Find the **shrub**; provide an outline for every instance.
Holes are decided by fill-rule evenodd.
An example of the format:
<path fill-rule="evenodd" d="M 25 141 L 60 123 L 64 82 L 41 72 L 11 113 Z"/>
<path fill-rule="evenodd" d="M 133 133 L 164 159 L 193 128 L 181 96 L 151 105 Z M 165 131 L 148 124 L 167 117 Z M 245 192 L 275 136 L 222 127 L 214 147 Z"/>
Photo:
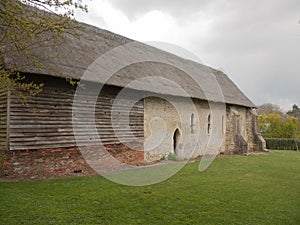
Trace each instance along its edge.
<path fill-rule="evenodd" d="M 287 139 L 269 138 L 265 138 L 267 147 L 268 149 L 281 150 L 298 150 L 298 149 L 300 146 L 300 139 Z"/>
<path fill-rule="evenodd" d="M 171 160 L 175 160 L 175 161 L 179 159 L 177 158 L 176 154 L 172 153 L 171 152 L 168 156 L 168 159 Z"/>

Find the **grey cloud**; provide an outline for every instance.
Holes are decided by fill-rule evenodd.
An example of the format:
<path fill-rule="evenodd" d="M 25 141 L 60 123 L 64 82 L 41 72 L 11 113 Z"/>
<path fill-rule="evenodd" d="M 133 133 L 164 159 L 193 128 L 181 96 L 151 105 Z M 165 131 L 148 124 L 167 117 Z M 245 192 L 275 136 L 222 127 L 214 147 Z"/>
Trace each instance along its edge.
<path fill-rule="evenodd" d="M 123 11 L 131 20 L 135 16 L 143 14 L 149 11 L 155 10 L 159 10 L 170 13 L 175 17 L 182 17 L 186 16 L 190 13 L 196 12 L 204 9 L 214 2 L 218 2 L 218 0 L 183 0 L 185 1 L 179 0 L 110 0 L 110 2 L 114 7 L 119 9 Z"/>
<path fill-rule="evenodd" d="M 216 15 L 214 22 L 211 26 L 209 37 L 205 39 L 200 39 L 197 35 L 190 40 L 198 53 L 204 57 L 205 61 L 210 63 L 217 68 L 223 68 L 238 85 L 257 105 L 269 101 L 279 104 L 279 99 L 284 98 L 289 99 L 299 104 L 300 98 L 300 64 L 298 61 L 300 57 L 300 25 L 298 21 L 300 18 L 300 4 L 295 1 L 278 1 L 276 6 L 270 1 L 266 1 L 256 6 L 253 2 L 245 5 L 237 4 L 220 14 Z"/>
<path fill-rule="evenodd" d="M 110 0 L 109 2 L 116 8 L 122 10 L 130 19 L 137 15 L 140 15 L 152 10 L 160 10 L 172 14 L 176 19 L 183 20 L 191 14 L 197 13 L 202 11 L 206 13 L 210 13 L 221 14 L 225 12 L 236 11 L 242 14 L 252 14 L 254 20 L 259 19 L 255 15 L 260 12 L 264 12 L 264 17 L 268 17 L 271 11 L 272 12 L 277 14 L 277 16 L 281 16 L 281 12 L 288 13 L 299 12 L 299 0 L 279 0 L 275 1 L 271 0 L 255 0 L 251 1 L 229 0 L 150 0 Z"/>

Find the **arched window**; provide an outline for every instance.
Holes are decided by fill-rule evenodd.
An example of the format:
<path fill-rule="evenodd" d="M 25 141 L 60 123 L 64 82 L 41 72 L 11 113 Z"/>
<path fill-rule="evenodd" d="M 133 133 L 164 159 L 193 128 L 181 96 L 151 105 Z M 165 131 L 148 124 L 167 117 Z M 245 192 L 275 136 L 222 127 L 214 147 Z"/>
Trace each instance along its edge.
<path fill-rule="evenodd" d="M 207 129 L 207 133 L 210 134 L 211 126 L 211 116 L 209 113 L 208 118 Z"/>
<path fill-rule="evenodd" d="M 174 133 L 173 136 L 173 146 L 174 154 L 178 154 L 178 150 L 179 150 L 178 148 L 180 140 L 180 136 L 181 136 L 179 129 L 177 128 Z"/>
<path fill-rule="evenodd" d="M 194 127 L 195 129 L 194 119 L 194 115 L 192 112 L 191 117 L 191 126 L 190 124 L 191 128 L 191 133 L 194 133 L 195 131 Z"/>

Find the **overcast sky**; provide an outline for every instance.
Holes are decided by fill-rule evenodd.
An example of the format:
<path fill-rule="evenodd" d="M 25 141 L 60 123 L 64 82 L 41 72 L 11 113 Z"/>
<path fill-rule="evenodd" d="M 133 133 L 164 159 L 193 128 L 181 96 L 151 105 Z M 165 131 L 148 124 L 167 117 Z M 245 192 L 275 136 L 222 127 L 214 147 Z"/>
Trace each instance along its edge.
<path fill-rule="evenodd" d="M 300 0 L 264 0 L 260 1 L 201 0 L 93 0 L 87 2 L 90 11 L 86 14 L 78 12 L 75 17 L 79 20 L 139 41 L 154 41 L 165 42 L 179 46 L 193 53 L 204 63 L 225 72 L 254 103 L 258 105 L 268 102 L 277 104 L 287 111 L 293 103 L 300 104 Z"/>

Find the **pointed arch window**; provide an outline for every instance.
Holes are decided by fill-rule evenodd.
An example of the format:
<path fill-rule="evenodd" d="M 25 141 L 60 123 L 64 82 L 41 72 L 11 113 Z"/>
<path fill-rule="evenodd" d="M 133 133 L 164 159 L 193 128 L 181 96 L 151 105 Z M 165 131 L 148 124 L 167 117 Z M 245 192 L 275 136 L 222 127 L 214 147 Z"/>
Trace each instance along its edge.
<path fill-rule="evenodd" d="M 195 121 L 194 114 L 193 112 L 191 115 L 191 122 L 190 120 L 191 124 L 190 126 L 191 128 L 191 133 L 195 133 L 195 123 L 194 119 Z"/>
<path fill-rule="evenodd" d="M 211 128 L 211 116 L 209 113 L 207 120 L 207 133 L 210 134 Z"/>

